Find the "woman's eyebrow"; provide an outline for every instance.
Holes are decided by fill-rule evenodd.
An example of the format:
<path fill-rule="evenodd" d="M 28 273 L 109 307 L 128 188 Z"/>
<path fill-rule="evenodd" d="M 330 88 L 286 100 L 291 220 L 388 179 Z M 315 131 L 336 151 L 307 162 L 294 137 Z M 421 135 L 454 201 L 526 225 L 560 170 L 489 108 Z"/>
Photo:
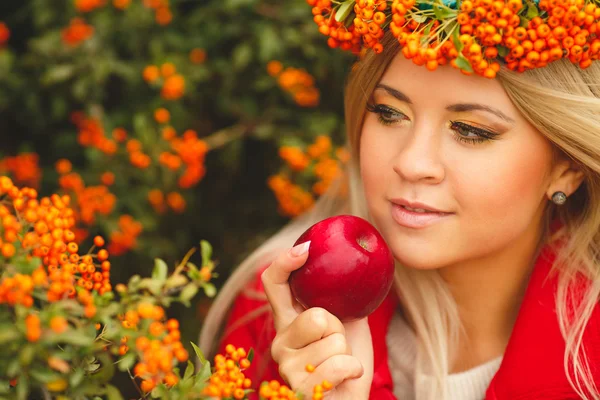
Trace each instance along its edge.
<path fill-rule="evenodd" d="M 447 110 L 455 112 L 482 111 L 487 112 L 493 114 L 509 123 L 515 123 L 515 121 L 511 118 L 499 110 L 495 108 L 489 106 L 476 103 L 462 103 L 458 104 L 454 104 L 446 107 Z"/>
<path fill-rule="evenodd" d="M 486 105 L 475 103 L 461 103 L 455 104 L 446 107 L 447 111 L 457 112 L 482 111 L 490 113 L 510 123 L 515 123 L 515 121 L 504 113 L 497 109 Z M 378 84 L 374 90 L 381 89 L 400 101 L 404 102 L 408 104 L 413 104 L 409 97 L 402 92 L 385 84 Z"/>

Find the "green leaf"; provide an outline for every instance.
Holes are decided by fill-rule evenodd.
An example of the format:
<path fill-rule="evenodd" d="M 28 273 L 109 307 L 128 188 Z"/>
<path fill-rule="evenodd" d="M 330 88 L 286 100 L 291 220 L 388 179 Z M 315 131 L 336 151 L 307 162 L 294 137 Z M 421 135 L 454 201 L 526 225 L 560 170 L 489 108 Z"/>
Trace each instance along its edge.
<path fill-rule="evenodd" d="M 436 1 L 433 5 L 433 9 L 436 19 L 440 20 L 444 20 L 455 15 L 457 11 L 453 10 L 450 10 L 448 7 L 441 5 Z"/>
<path fill-rule="evenodd" d="M 217 292 L 216 287 L 211 283 L 205 283 L 204 285 L 203 283 L 203 288 L 206 295 L 206 296 L 211 298 L 215 296 Z"/>
<path fill-rule="evenodd" d="M 119 390 L 115 386 L 111 385 L 107 385 L 103 393 L 107 396 L 107 400 L 122 400 L 124 399 Z"/>
<path fill-rule="evenodd" d="M 185 276 L 180 274 L 176 274 L 168 278 L 165 284 L 165 288 L 167 289 L 179 287 L 185 285 L 188 281 L 188 280 Z"/>
<path fill-rule="evenodd" d="M 457 51 L 460 53 L 464 47 L 463 43 L 462 43 L 459 38 L 460 36 L 459 29 L 457 26 L 457 28 L 453 30 L 453 31 L 451 39 Z"/>
<path fill-rule="evenodd" d="M 195 283 L 188 283 L 183 289 L 180 294 L 180 301 L 187 303 L 197 294 L 198 290 L 198 288 Z"/>
<path fill-rule="evenodd" d="M 140 290 L 141 289 L 148 289 L 152 294 L 157 295 L 159 294 L 163 286 L 163 282 L 149 278 L 143 278 L 139 285 Z"/>
<path fill-rule="evenodd" d="M 165 281 L 168 273 L 168 269 L 167 264 L 162 260 L 157 258 L 155 259 L 154 268 L 152 274 L 152 279 L 155 279 L 160 281 L 163 282 Z"/>
<path fill-rule="evenodd" d="M 416 21 L 416 22 L 420 24 L 425 22 L 426 21 L 428 17 L 424 15 L 418 14 L 411 14 L 411 18 Z"/>
<path fill-rule="evenodd" d="M 465 58 L 463 54 L 462 53 L 457 57 L 456 62 L 456 64 L 459 68 L 468 72 L 473 72 L 473 69 L 469 61 Z"/>
<path fill-rule="evenodd" d="M 534 18 L 539 15 L 539 12 L 537 8 L 533 2 L 529 2 L 528 0 L 527 4 L 528 4 L 526 16 L 527 19 L 530 20 Z"/>
<path fill-rule="evenodd" d="M 101 368 L 96 369 L 98 372 L 94 373 L 91 377 L 92 384 L 101 384 L 109 382 L 112 378 L 114 374 L 115 370 L 115 365 L 112 361 L 108 353 L 100 353 L 98 356 L 98 360 L 101 364 Z"/>
<path fill-rule="evenodd" d="M 354 8 L 355 0 L 348 0 L 341 4 L 341 5 L 337 10 L 335 14 L 335 19 L 337 22 L 341 22 L 345 21 L 353 10 Z"/>
<path fill-rule="evenodd" d="M 88 336 L 81 332 L 75 330 L 67 333 L 59 334 L 52 335 L 45 338 L 44 341 L 46 343 L 64 343 L 82 347 L 89 346 L 94 342 L 95 338 L 90 336 Z"/>
<path fill-rule="evenodd" d="M 192 342 L 190 342 L 193 348 L 195 353 L 199 359 L 202 364 L 204 365 L 207 361 L 205 357 L 202 352 L 196 344 Z"/>
<path fill-rule="evenodd" d="M 280 36 L 277 32 L 272 25 L 263 24 L 264 26 L 259 31 L 258 44 L 259 42 L 259 60 L 265 63 L 271 60 L 280 58 L 283 48 Z"/>
<path fill-rule="evenodd" d="M 29 344 L 23 347 L 20 352 L 19 357 L 20 363 L 24 366 L 28 366 L 31 362 L 33 359 L 35 355 L 35 348 L 33 345 Z"/>
<path fill-rule="evenodd" d="M 131 368 L 135 362 L 136 360 L 136 354 L 132 352 L 129 352 L 123 356 L 119 361 L 117 365 L 120 371 L 125 371 Z"/>
<path fill-rule="evenodd" d="M 83 369 L 79 368 L 77 368 L 71 376 L 69 380 L 70 382 L 70 386 L 72 387 L 76 387 L 80 385 L 83 380 L 85 373 Z"/>
<path fill-rule="evenodd" d="M 252 348 L 250 348 L 248 354 L 246 358 L 247 358 L 251 363 L 254 357 L 254 349 Z"/>
<path fill-rule="evenodd" d="M 505 57 L 509 54 L 509 50 L 507 47 L 503 46 L 497 46 L 497 48 L 499 56 L 504 57 Z"/>
<path fill-rule="evenodd" d="M 194 364 L 189 360 L 188 359 L 186 370 L 185 369 L 183 380 L 187 380 L 188 379 L 193 375 L 194 371 Z"/>
<path fill-rule="evenodd" d="M 205 363 L 204 363 L 200 373 L 197 375 L 197 379 L 204 382 L 205 381 L 210 377 L 212 373 L 210 364 L 211 363 L 207 362 Z"/>
<path fill-rule="evenodd" d="M 47 86 L 63 82 L 67 80 L 73 76 L 76 70 L 75 65 L 56 65 L 50 68 L 49 68 L 47 72 L 42 76 L 41 81 L 42 85 Z"/>
<path fill-rule="evenodd" d="M 212 248 L 211 244 L 207 241 L 205 240 L 201 240 L 200 245 L 201 249 L 202 261 L 202 266 L 205 266 L 209 264 L 212 258 Z"/>
<path fill-rule="evenodd" d="M 240 44 L 233 50 L 231 58 L 232 58 L 232 66 L 235 71 L 239 71 L 245 68 L 250 62 L 252 58 L 252 53 L 253 53 L 251 45 L 246 42 Z"/>
<path fill-rule="evenodd" d="M 168 389 L 165 384 L 161 384 L 157 386 L 152 390 L 151 395 L 153 398 L 157 398 L 162 399 L 168 398 L 168 393 L 169 395 Z"/>
<path fill-rule="evenodd" d="M 20 335 L 19 331 L 18 331 L 14 325 L 8 324 L 2 324 L 4 325 L 0 325 L 0 345 L 10 342 L 17 339 Z"/>
<path fill-rule="evenodd" d="M 47 369 L 39 367 L 41 366 L 36 366 L 30 371 L 30 375 L 36 380 L 40 382 L 45 383 L 51 382 L 60 378 L 62 376 L 58 373 Z M 21 379 L 18 380 L 21 381 Z"/>

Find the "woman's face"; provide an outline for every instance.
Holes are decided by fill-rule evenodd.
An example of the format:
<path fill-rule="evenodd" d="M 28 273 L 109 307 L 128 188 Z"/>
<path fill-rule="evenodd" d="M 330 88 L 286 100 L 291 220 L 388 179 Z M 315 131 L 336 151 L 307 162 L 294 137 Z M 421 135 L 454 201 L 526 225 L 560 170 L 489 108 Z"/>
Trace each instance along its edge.
<path fill-rule="evenodd" d="M 552 164 L 552 145 L 520 115 L 497 80 L 464 75 L 448 65 L 432 72 L 399 55 L 393 60 L 370 99 L 360 139 L 360 167 L 369 210 L 375 224 L 384 236 L 397 260 L 407 267 L 426 269 L 438 268 L 488 257 L 513 245 L 537 228 L 543 212 Z M 399 205 L 403 200 L 412 203 L 424 203 L 420 208 L 441 210 L 445 213 L 410 213 Z"/>

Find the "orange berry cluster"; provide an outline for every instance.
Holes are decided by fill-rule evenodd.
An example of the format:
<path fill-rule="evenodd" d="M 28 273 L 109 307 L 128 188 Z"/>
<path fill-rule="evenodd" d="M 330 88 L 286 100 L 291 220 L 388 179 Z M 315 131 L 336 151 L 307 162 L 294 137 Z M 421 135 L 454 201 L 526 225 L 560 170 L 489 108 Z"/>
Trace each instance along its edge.
<path fill-rule="evenodd" d="M 190 188 L 198 183 L 204 177 L 206 172 L 205 165 L 205 157 L 209 149 L 208 143 L 197 136 L 197 132 L 188 128 L 181 137 L 175 136 L 169 141 L 172 149 L 181 160 L 185 167 L 183 174 L 178 178 L 178 186 L 185 189 Z"/>
<path fill-rule="evenodd" d="M 304 152 L 301 148 L 293 146 L 282 146 L 279 150 L 279 155 L 288 165 L 293 171 L 302 171 L 306 169 L 310 162 L 310 158 Z"/>
<path fill-rule="evenodd" d="M 30 308 L 33 304 L 33 298 L 31 294 L 33 291 L 35 286 L 40 286 L 45 285 L 47 281 L 45 271 L 42 270 L 36 271 L 37 282 L 34 284 L 33 276 L 21 274 L 15 274 L 14 276 L 5 278 L 0 283 L 0 304 L 6 303 L 12 306 L 20 304 Z M 2 256 L 6 257 L 15 251 L 11 248 Z"/>
<path fill-rule="evenodd" d="M 166 210 L 167 206 L 177 213 L 181 213 L 185 210 L 186 206 L 186 201 L 180 193 L 176 192 L 171 192 L 166 195 L 159 189 L 154 189 L 149 191 L 148 196 L 148 200 L 151 205 L 155 211 L 159 214 L 163 214 Z"/>
<path fill-rule="evenodd" d="M 267 183 L 270 189 L 273 191 L 278 202 L 278 212 L 284 216 L 293 217 L 300 215 L 311 208 L 314 204 L 315 200 L 311 193 L 305 190 L 300 186 L 293 183 L 289 178 L 281 174 L 280 174 L 269 177 Z"/>
<path fill-rule="evenodd" d="M 135 167 L 140 169 L 144 169 L 148 168 L 151 164 L 151 157 L 147 154 L 142 151 L 142 144 L 139 140 L 135 139 L 129 139 L 126 144 L 126 149 L 129 154 L 129 160 L 131 164 Z"/>
<path fill-rule="evenodd" d="M 541 0 L 539 4 L 540 9 L 547 12 L 549 16 L 546 22 L 539 18 L 534 18 L 528 23 L 527 38 L 511 49 L 511 55 L 515 60 L 507 58 L 510 69 L 512 61 L 516 63 L 515 67 L 522 68 L 521 61 L 524 57 L 533 66 L 546 62 L 546 56 L 550 62 L 561 57 L 566 57 L 573 63 L 578 63 L 581 68 L 587 68 L 593 60 L 597 60 L 600 53 L 600 7 L 593 3 L 587 3 L 581 0 Z M 523 47 L 523 53 L 519 58 L 520 50 L 519 46 Z M 525 64 L 524 68 L 531 67 Z"/>
<path fill-rule="evenodd" d="M 34 303 L 31 294 L 34 287 L 42 286 L 47 287 L 47 301 L 55 302 L 66 297 L 77 298 L 85 307 L 85 316 L 92 317 L 96 312 L 90 292 L 95 291 L 101 294 L 112 290 L 110 283 L 110 264 L 107 251 L 103 249 L 96 254 L 78 255 L 79 247 L 75 241 L 75 235 L 72 229 L 75 223 L 75 213 L 69 206 L 70 196 L 53 195 L 38 200 L 36 190 L 29 188 L 18 189 L 8 177 L 0 177 L 0 198 L 5 197 L 3 204 L 10 198 L 10 205 L 0 204 L 0 214 L 3 235 L 0 241 L 3 257 L 9 259 L 16 255 L 18 251 L 24 251 L 26 255 L 40 258 L 43 264 L 28 277 L 19 275 L 4 277 L 0 283 L 0 303 L 19 304 L 30 306 Z M 100 247 L 104 246 L 104 241 L 100 236 L 94 239 L 95 246 Z M 75 289 L 76 285 L 81 288 L 78 294 Z"/>
<path fill-rule="evenodd" d="M 383 0 L 376 1 L 358 0 L 354 6 L 354 12 L 356 16 L 353 21 L 355 30 L 362 38 L 364 47 L 368 48 L 372 48 L 374 52 L 378 54 L 383 51 L 383 45 L 379 42 L 384 35 L 384 31 L 382 27 L 387 21 L 387 17 L 384 11 L 388 9 L 387 1 Z"/>
<path fill-rule="evenodd" d="M 74 3 L 76 10 L 83 13 L 91 12 L 97 8 L 104 7 L 102 6 L 106 5 L 106 0 L 75 0 Z"/>
<path fill-rule="evenodd" d="M 269 178 L 268 185 L 274 193 L 279 203 L 279 212 L 286 216 L 294 217 L 310 209 L 314 203 L 314 196 L 321 196 L 342 173 L 341 165 L 349 160 L 349 153 L 344 148 L 336 148 L 334 152 L 331 140 L 327 135 L 320 135 L 310 144 L 305 152 L 301 148 L 293 146 L 282 146 L 279 150 L 279 154 L 291 171 L 300 172 L 310 170 L 317 179 L 311 186 L 312 193 L 293 183 L 286 173 L 282 172 Z"/>
<path fill-rule="evenodd" d="M 356 29 L 354 23 L 348 27 L 342 21 L 338 22 L 335 18 L 335 13 L 332 8 L 332 0 L 307 0 L 307 3 L 312 7 L 313 20 L 319 27 L 319 32 L 328 37 L 328 43 L 329 47 L 334 48 L 340 47 L 341 49 L 353 52 L 358 55 L 362 47 L 362 35 Z"/>
<path fill-rule="evenodd" d="M 107 215 L 111 213 L 116 203 L 116 196 L 110 192 L 106 186 L 92 186 L 86 187 L 84 182 L 80 175 L 72 171 L 72 165 L 67 159 L 60 159 L 55 163 L 55 168 L 59 175 L 59 186 L 66 191 L 71 192 L 77 203 L 77 207 L 74 211 L 76 220 L 80 221 L 87 225 L 92 225 L 96 220 L 96 214 Z"/>
<path fill-rule="evenodd" d="M 167 25 L 171 22 L 173 17 L 171 11 L 169 7 L 169 0 L 144 0 L 143 3 L 145 7 L 150 8 L 155 10 L 155 18 L 156 22 L 160 25 Z"/>
<path fill-rule="evenodd" d="M 36 153 L 22 153 L 12 157 L 5 157 L 4 159 L 0 159 L 0 173 L 10 173 L 13 177 L 15 182 L 32 187 L 37 188 L 42 175 L 42 172 L 38 165 L 39 157 Z"/>
<path fill-rule="evenodd" d="M 136 247 L 137 243 L 137 238 L 142 231 L 142 224 L 129 215 L 120 215 L 118 223 L 118 228 L 110 233 L 110 242 L 108 246 L 108 251 L 115 256 L 121 255 Z"/>
<path fill-rule="evenodd" d="M 303 69 L 299 69 L 290 67 L 284 69 L 279 61 L 273 60 L 267 64 L 267 72 L 272 76 L 277 78 L 279 86 L 285 91 L 291 94 L 296 104 L 302 107 L 314 107 L 319 104 L 320 96 L 320 92 L 314 85 L 314 78 L 308 72 Z"/>
<path fill-rule="evenodd" d="M 104 128 L 99 120 L 85 116 L 81 111 L 76 111 L 71 114 L 71 121 L 75 124 L 78 129 L 78 134 L 77 139 L 79 144 L 84 147 L 91 147 L 99 150 L 108 155 L 112 155 L 116 153 L 118 147 L 116 141 L 106 136 Z"/>
<path fill-rule="evenodd" d="M 250 366 L 250 361 L 246 358 L 247 354 L 245 349 L 240 347 L 236 349 L 231 343 L 226 346 L 226 355 L 217 354 L 214 359 L 214 371 L 209 380 L 209 384 L 203 389 L 203 394 L 214 397 L 221 398 L 226 398 L 243 399 L 247 396 L 245 390 L 250 388 L 252 383 L 250 379 L 246 378 L 243 371 Z"/>
<path fill-rule="evenodd" d="M 277 380 L 271 380 L 271 381 L 262 385 L 259 390 L 259 394 L 261 399 L 280 400 L 288 399 L 289 400 L 297 400 L 298 398 L 296 395 L 288 386 L 280 384 Z"/>
<path fill-rule="evenodd" d="M 182 97 L 185 92 L 185 79 L 181 74 L 177 74 L 176 66 L 171 63 L 164 63 L 159 67 L 155 65 L 149 65 L 144 68 L 142 75 L 145 81 L 149 83 L 156 83 L 161 85 L 161 97 L 166 100 L 176 100 Z M 200 58 L 200 55 L 196 54 L 196 57 Z"/>
<path fill-rule="evenodd" d="M 90 38 L 94 33 L 94 27 L 86 23 L 85 20 L 79 17 L 74 17 L 76 18 L 71 19 L 69 26 L 65 27 L 62 31 L 62 39 L 64 43 L 70 46 L 74 47 L 78 46 L 82 42 Z"/>
<path fill-rule="evenodd" d="M 172 319 L 164 321 L 165 313 L 162 307 L 145 302 L 140 304 L 134 309 L 129 310 L 121 317 L 123 328 L 137 330 L 140 325 L 148 323 L 149 336 L 140 336 L 136 338 L 134 344 L 135 350 L 141 354 L 140 360 L 135 366 L 133 370 L 135 376 L 142 379 L 141 388 L 144 392 L 151 392 L 159 383 L 164 383 L 168 386 L 174 386 L 180 378 L 172 371 L 178 362 L 184 362 L 188 360 L 188 353 L 184 348 L 180 340 L 181 336 L 178 320 Z M 129 351 L 128 338 L 124 337 L 119 348 L 119 354 L 123 355 Z"/>
<path fill-rule="evenodd" d="M 504 62 L 508 69 L 520 72 L 545 66 L 550 62 L 566 58 L 583 69 L 599 58 L 600 49 L 600 8 L 595 1 L 583 0 L 542 0 L 525 4 L 520 0 L 463 0 L 457 10 L 439 1 L 429 8 L 423 8 L 418 0 L 394 0 L 389 6 L 385 0 L 357 0 L 354 5 L 353 32 L 357 32 L 362 38 L 362 48 L 372 48 L 377 54 L 384 49 L 379 41 L 383 34 L 382 27 L 388 27 L 401 44 L 403 55 L 418 65 L 425 65 L 430 71 L 448 63 L 468 75 L 475 74 L 493 79 L 501 67 L 499 61 Z M 323 14 L 334 20 L 334 14 L 343 9 L 339 4 L 332 10 L 330 0 L 307 0 L 313 7 L 313 13 L 322 33 L 329 34 L 328 30 L 324 29 Z M 337 43 L 330 38 L 330 47 L 337 47 Z M 342 47 L 357 53 L 357 48 Z M 337 25 L 336 32 L 343 28 Z M 345 16 L 347 22 L 352 18 Z"/>
<path fill-rule="evenodd" d="M 417 65 L 425 65 L 428 70 L 432 71 L 442 65 L 449 64 L 467 74 L 475 73 L 493 79 L 500 68 L 500 63 L 492 61 L 496 56 L 480 46 L 472 36 L 463 33 L 458 41 L 453 40 L 444 32 L 450 25 L 453 33 L 460 33 L 462 19 L 456 10 L 444 9 L 451 15 L 445 23 L 435 18 L 432 10 L 427 14 L 417 14 L 418 5 L 415 0 L 396 0 L 392 5 L 392 19 L 390 26 L 392 33 L 398 40 L 402 47 L 402 54 Z M 491 35 L 489 39 L 495 41 L 499 39 L 497 28 L 488 27 L 486 31 L 486 23 L 482 21 L 484 31 Z M 489 14 L 490 18 L 499 19 L 501 10 L 490 8 Z M 473 13 L 473 19 L 482 14 L 482 8 L 477 14 Z M 424 22 L 419 22 L 415 19 L 417 15 L 422 18 Z M 482 0 L 490 3 L 490 0 Z M 509 0 L 517 2 L 521 0 Z M 479 20 L 473 22 L 479 24 Z"/>
<path fill-rule="evenodd" d="M 0 22 L 0 46 L 2 46 L 7 43 L 9 39 L 11 34 L 9 29 L 7 25 L 3 22 Z"/>

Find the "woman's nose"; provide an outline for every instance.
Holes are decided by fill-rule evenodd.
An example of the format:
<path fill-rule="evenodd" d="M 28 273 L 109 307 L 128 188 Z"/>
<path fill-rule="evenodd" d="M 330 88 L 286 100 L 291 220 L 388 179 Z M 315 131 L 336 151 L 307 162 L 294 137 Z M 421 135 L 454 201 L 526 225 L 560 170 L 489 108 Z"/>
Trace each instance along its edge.
<path fill-rule="evenodd" d="M 429 183 L 436 183 L 440 182 L 444 179 L 445 171 L 442 160 L 440 135 L 433 132 L 431 126 L 419 128 L 416 125 L 413 130 L 400 147 L 393 161 L 393 169 L 400 177 L 408 181 L 414 182 L 425 181 Z"/>

